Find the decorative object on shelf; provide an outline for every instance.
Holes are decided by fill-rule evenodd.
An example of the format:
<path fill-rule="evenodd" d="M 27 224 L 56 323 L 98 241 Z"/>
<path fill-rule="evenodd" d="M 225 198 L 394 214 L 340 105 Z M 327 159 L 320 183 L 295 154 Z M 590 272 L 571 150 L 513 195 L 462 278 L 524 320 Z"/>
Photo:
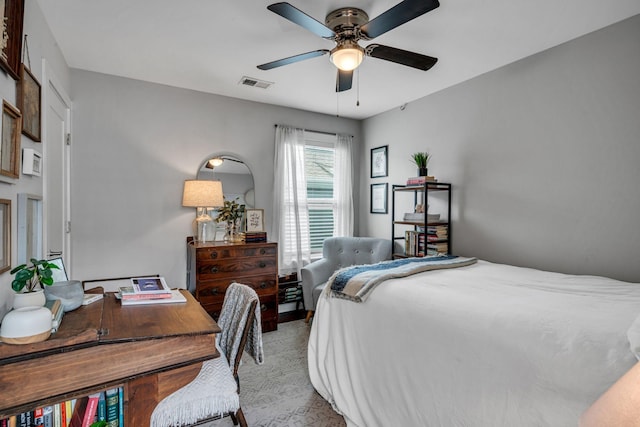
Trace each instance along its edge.
<path fill-rule="evenodd" d="M 264 232 L 264 209 L 246 209 L 246 226 L 245 232 Z"/>
<path fill-rule="evenodd" d="M 238 222 L 243 218 L 245 207 L 237 203 L 236 199 L 233 200 L 225 200 L 222 207 L 218 208 L 218 216 L 216 219 L 217 222 L 224 222 L 226 225 L 225 235 L 223 240 L 227 242 L 237 242 L 243 239 L 238 231 Z"/>
<path fill-rule="evenodd" d="M 407 178 L 406 186 L 421 186 L 428 182 L 437 182 L 437 178 L 436 180 L 434 176 L 421 176 L 417 177 L 413 177 Z"/>
<path fill-rule="evenodd" d="M 51 333 L 52 323 L 52 315 L 48 308 L 40 306 L 29 306 L 15 309 L 6 314 L 0 327 L 0 340 L 8 344 L 29 344 L 39 342 L 48 339 Z"/>
<path fill-rule="evenodd" d="M 68 281 L 55 282 L 50 286 L 46 287 L 44 290 L 45 298 L 48 300 L 60 300 L 65 313 L 71 311 L 81 306 L 84 298 L 84 291 L 81 282 L 77 280 L 66 280 Z"/>
<path fill-rule="evenodd" d="M 10 269 L 11 261 L 11 200 L 5 199 L 0 199 L 0 273 L 4 272 Z"/>
<path fill-rule="evenodd" d="M 22 116 L 19 110 L 5 100 L 3 100 L 2 131 L 2 136 L 0 142 L 0 152 L 3 154 L 0 158 L 0 174 L 13 178 L 19 178 L 20 150 L 20 133 Z"/>
<path fill-rule="evenodd" d="M 417 152 L 412 155 L 412 159 L 415 164 L 418 168 L 418 176 L 428 176 L 428 163 L 431 157 L 431 155 L 427 152 Z"/>
<path fill-rule="evenodd" d="M 371 178 L 384 177 L 388 176 L 388 145 L 383 146 L 371 149 Z"/>
<path fill-rule="evenodd" d="M 14 80 L 19 80 L 20 76 L 19 73 L 20 59 L 22 47 L 22 36 L 24 16 L 24 0 L 5 0 L 0 3 L 4 4 L 2 28 L 2 37 L 0 37 L 0 67 L 8 73 Z"/>
<path fill-rule="evenodd" d="M 388 206 L 387 200 L 388 192 L 388 183 L 382 183 L 378 184 L 371 184 L 371 190 L 370 213 L 387 214 L 388 210 L 387 206 Z"/>
<path fill-rule="evenodd" d="M 24 148 L 22 155 L 22 173 L 26 175 L 41 176 L 42 170 L 42 154 L 35 150 L 30 148 Z"/>
<path fill-rule="evenodd" d="M 23 116 L 21 132 L 36 142 L 41 142 L 41 86 L 37 79 L 30 71 L 31 66 L 28 47 L 27 36 L 25 33 L 24 38 L 24 57 L 27 60 L 28 68 L 24 63 L 20 65 L 20 78 L 17 83 L 17 105 Z"/>
<path fill-rule="evenodd" d="M 182 205 L 186 207 L 197 207 L 197 216 L 193 223 L 194 233 L 197 241 L 212 241 L 215 239 L 216 225 L 211 217 L 207 212 L 207 208 L 216 208 L 224 205 L 222 184 L 221 181 L 207 180 L 185 180 L 184 184 Z"/>
<path fill-rule="evenodd" d="M 38 260 L 34 258 L 30 259 L 31 265 L 22 264 L 12 269 L 10 273 L 16 275 L 11 285 L 13 290 L 17 293 L 23 292 L 30 293 L 43 289 L 45 285 L 50 287 L 54 282 L 52 269 L 60 269 L 57 265 L 45 260 Z M 42 305 L 45 305 L 43 300 Z"/>

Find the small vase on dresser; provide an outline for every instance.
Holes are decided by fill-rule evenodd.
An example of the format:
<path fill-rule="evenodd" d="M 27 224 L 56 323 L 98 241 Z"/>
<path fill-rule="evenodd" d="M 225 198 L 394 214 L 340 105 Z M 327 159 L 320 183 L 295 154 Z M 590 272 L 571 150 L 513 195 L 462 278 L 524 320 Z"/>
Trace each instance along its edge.
<path fill-rule="evenodd" d="M 13 307 L 15 309 L 26 307 L 35 306 L 41 307 L 45 305 L 46 299 L 44 292 L 42 289 L 31 292 L 20 292 L 14 294 Z"/>

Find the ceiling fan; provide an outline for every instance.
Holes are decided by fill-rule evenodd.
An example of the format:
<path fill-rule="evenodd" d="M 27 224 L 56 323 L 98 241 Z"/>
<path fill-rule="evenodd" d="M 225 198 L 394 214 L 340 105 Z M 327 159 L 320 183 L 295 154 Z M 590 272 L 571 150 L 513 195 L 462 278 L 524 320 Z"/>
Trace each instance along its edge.
<path fill-rule="evenodd" d="M 438 0 L 404 0 L 371 20 L 363 10 L 352 7 L 340 8 L 329 13 L 323 24 L 286 2 L 275 3 L 266 7 L 271 11 L 325 39 L 334 41 L 337 45 L 333 50 L 322 49 L 304 53 L 259 65 L 258 69 L 267 70 L 324 55 L 329 53 L 331 61 L 338 69 L 336 84 L 336 92 L 348 91 L 352 86 L 353 70 L 359 66 L 365 56 L 381 59 L 426 71 L 435 65 L 437 58 L 378 44 L 371 44 L 364 48 L 358 44 L 358 40 L 370 40 L 391 30 L 438 7 Z"/>

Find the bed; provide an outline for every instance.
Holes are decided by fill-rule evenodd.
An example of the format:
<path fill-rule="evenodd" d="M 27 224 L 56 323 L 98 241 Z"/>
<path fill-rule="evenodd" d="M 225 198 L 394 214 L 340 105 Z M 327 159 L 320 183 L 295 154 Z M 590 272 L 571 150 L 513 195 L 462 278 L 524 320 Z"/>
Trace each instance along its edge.
<path fill-rule="evenodd" d="M 324 292 L 318 303 L 310 334 L 308 353 L 310 379 L 317 391 L 343 415 L 348 426 L 370 427 L 389 426 L 495 427 L 500 426 L 578 426 L 579 415 L 638 360 L 631 349 L 628 331 L 640 313 L 640 285 L 600 277 L 569 275 L 479 261 L 459 268 L 440 269 L 385 280 L 375 286 L 361 303 L 333 296 L 330 291 Z"/>

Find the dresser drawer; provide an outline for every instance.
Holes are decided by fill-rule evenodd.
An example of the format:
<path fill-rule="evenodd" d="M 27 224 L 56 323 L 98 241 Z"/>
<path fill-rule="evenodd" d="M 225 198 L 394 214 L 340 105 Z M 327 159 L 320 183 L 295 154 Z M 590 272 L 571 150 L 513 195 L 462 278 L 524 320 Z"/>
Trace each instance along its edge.
<path fill-rule="evenodd" d="M 272 274 L 276 277 L 277 262 L 275 257 L 260 258 L 255 257 L 251 258 L 229 259 L 226 260 L 199 262 L 196 267 L 197 278 L 198 282 L 227 278 L 235 279 L 242 276 L 255 275 Z"/>
<path fill-rule="evenodd" d="M 238 245 L 240 246 L 222 247 L 198 248 L 196 255 L 197 262 L 203 262 L 211 260 L 226 260 L 236 258 L 261 257 L 275 257 L 277 252 L 277 247 L 274 245 L 260 246 Z"/>
<path fill-rule="evenodd" d="M 196 293 L 196 298 L 202 303 L 222 303 L 227 287 L 234 281 L 251 287 L 255 290 L 259 297 L 274 294 L 277 288 L 277 281 L 274 273 L 265 275 L 244 277 L 236 277 L 233 279 L 228 279 L 204 281 L 199 281 Z"/>

